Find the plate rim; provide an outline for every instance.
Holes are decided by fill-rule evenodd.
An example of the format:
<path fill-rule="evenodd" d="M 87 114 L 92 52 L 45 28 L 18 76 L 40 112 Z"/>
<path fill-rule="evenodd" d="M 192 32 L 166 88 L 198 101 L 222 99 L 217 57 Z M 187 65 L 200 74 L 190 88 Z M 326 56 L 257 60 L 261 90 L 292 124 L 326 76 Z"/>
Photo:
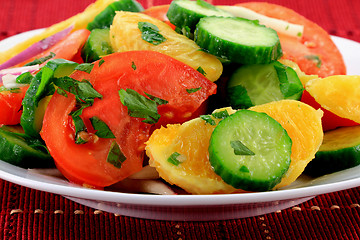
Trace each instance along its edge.
<path fill-rule="evenodd" d="M 312 186 L 274 191 L 249 193 L 231 194 L 217 194 L 195 195 L 157 195 L 130 193 L 126 193 L 89 189 L 69 183 L 64 185 L 46 182 L 42 182 L 30 179 L 1 170 L 1 167 L 5 165 L 18 171 L 23 169 L 23 174 L 27 174 L 28 170 L 4 162 L 0 162 L 0 178 L 13 183 L 30 188 L 55 194 L 77 198 L 116 203 L 122 203 L 131 205 L 154 206 L 169 206 L 173 207 L 194 206 L 202 206 L 206 207 L 222 205 L 231 205 L 257 203 L 286 200 L 309 197 L 352 188 L 360 186 L 360 176 L 354 178 L 333 183 L 329 183 Z M 4 51 L 4 43 L 22 40 L 42 31 L 44 29 L 35 29 L 16 35 L 10 37 L 0 41 L 0 51 Z M 344 42 L 351 44 L 358 44 L 360 47 L 360 43 L 352 40 L 336 36 L 331 36 L 335 43 Z M 38 174 L 40 176 L 44 177 L 44 175 Z"/>

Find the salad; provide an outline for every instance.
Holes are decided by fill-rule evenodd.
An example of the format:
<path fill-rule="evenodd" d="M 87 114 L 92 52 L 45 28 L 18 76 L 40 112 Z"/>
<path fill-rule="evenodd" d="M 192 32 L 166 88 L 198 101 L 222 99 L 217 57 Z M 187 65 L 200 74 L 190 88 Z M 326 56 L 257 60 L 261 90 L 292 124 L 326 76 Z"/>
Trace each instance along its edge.
<path fill-rule="evenodd" d="M 304 172 L 312 176 L 318 176 L 358 165 L 360 156 L 357 150 L 360 144 L 357 86 L 360 80 L 360 76 L 347 76 L 342 56 L 327 33 L 317 25 L 291 10 L 275 4 L 249 2 L 228 6 L 214 6 L 202 0 L 192 1 L 173 0 L 170 4 L 144 9 L 136 0 L 98 0 L 81 13 L 46 29 L 41 33 L 2 53 L 0 61 L 0 113 L 0 159 L 23 168 L 55 168 L 70 181 L 86 187 L 99 189 L 115 187 L 132 191 L 173 194 L 177 193 L 208 194 L 275 190 L 291 184 Z"/>

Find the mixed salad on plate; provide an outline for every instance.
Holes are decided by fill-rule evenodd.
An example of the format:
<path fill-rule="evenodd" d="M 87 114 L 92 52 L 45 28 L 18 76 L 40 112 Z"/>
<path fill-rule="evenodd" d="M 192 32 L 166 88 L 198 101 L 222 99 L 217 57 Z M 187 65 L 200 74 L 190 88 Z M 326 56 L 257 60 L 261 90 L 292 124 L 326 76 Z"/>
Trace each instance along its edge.
<path fill-rule="evenodd" d="M 304 172 L 312 176 L 318 176 L 358 165 L 360 160 L 358 149 L 360 143 L 357 87 L 360 81 L 360 76 L 347 76 L 342 56 L 327 33 L 319 26 L 291 10 L 275 4 L 249 2 L 228 6 L 214 6 L 202 0 L 193 1 L 175 0 L 168 5 L 157 6 L 145 9 L 136 0 L 98 0 L 81 13 L 46 29 L 41 33 L 3 52 L 0 61 L 0 159 L 24 168 L 57 168 L 69 181 L 91 188 L 120 187 L 129 191 L 174 193 L 173 185 L 193 194 L 236 193 L 248 191 L 266 191 L 278 189 L 291 184 Z"/>

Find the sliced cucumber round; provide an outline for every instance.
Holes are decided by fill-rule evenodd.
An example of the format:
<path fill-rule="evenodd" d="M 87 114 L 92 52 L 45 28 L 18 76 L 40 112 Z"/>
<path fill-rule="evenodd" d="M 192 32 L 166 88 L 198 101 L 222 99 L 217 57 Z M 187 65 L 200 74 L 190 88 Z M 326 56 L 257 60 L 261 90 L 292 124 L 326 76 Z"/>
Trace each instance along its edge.
<path fill-rule="evenodd" d="M 196 27 L 194 41 L 202 48 L 214 55 L 231 61 L 236 63 L 245 64 L 264 64 L 269 63 L 278 59 L 282 56 L 282 51 L 279 38 L 275 30 L 271 29 L 259 24 L 255 21 L 240 18 L 230 17 L 205 17 L 200 20 Z"/>
<path fill-rule="evenodd" d="M 244 65 L 235 70 L 235 71 L 230 78 L 227 85 L 227 98 L 230 105 L 235 109 L 246 108 L 266 103 L 285 99 L 300 100 L 304 89 L 302 84 L 296 72 L 291 68 L 276 61 L 270 64 L 266 64 Z"/>
<path fill-rule="evenodd" d="M 113 53 L 113 51 L 110 40 L 109 33 L 110 29 L 96 29 L 92 30 L 86 42 L 82 51 L 82 57 L 84 61 L 84 62 L 88 63 L 93 62 L 100 59 L 103 56 Z"/>
<path fill-rule="evenodd" d="M 228 184 L 236 188 L 251 191 L 266 191 L 271 189 L 278 183 L 289 168 L 292 142 L 285 129 L 276 121 L 265 113 L 261 113 L 248 110 L 240 110 L 223 120 L 217 125 L 212 134 L 209 147 L 209 158 L 215 172 Z"/>
<path fill-rule="evenodd" d="M 354 167 L 360 164 L 360 126 L 354 126 L 352 127 L 344 127 L 329 131 L 325 132 L 323 142 L 315 156 L 315 158 L 309 163 L 305 169 L 304 173 L 311 176 L 316 177 Z"/>
<path fill-rule="evenodd" d="M 213 5 L 202 0 L 193 1 L 181 0 L 176 0 L 171 2 L 167 15 L 169 21 L 177 27 L 181 29 L 185 28 L 189 28 L 192 33 L 195 29 L 197 24 L 201 18 L 209 16 L 220 16 L 229 17 L 234 16 L 230 13 L 225 11 L 218 8 Z"/>
<path fill-rule="evenodd" d="M 54 162 L 52 158 L 45 149 L 45 145 L 38 139 L 33 139 L 26 137 L 22 137 L 26 135 L 20 133 L 12 132 L 5 130 L 8 128 L 0 128 L 0 160 L 7 162 L 14 165 L 26 168 L 38 168 L 55 167 Z"/>
<path fill-rule="evenodd" d="M 116 13 L 116 11 L 121 11 L 140 12 L 144 10 L 144 9 L 140 3 L 135 0 L 119 0 L 110 4 L 101 12 L 96 16 L 95 16 L 94 20 L 90 22 L 87 26 L 87 30 L 100 29 L 109 28 L 113 21 L 113 19 Z"/>

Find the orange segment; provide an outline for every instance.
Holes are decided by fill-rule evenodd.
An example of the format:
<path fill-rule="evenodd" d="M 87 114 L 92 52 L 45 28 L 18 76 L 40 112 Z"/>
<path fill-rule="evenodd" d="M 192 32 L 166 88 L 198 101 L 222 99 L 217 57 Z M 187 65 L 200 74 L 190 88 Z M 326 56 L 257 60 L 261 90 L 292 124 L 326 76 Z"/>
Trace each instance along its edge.
<path fill-rule="evenodd" d="M 159 20 L 141 13 L 123 12 L 117 12 L 110 30 L 110 38 L 113 49 L 118 52 L 141 50 L 147 50 L 156 51 L 172 57 L 190 66 L 196 70 L 200 67 L 203 69 L 207 78 L 212 81 L 216 81 L 222 73 L 223 68 L 221 62 L 216 57 L 201 50 L 199 46 L 193 41 L 189 39 L 185 36 L 177 33 L 167 24 Z M 139 31 L 138 22 L 147 22 L 156 25 L 159 29 L 159 33 L 167 39 L 158 45 L 154 45 L 142 39 L 140 29 Z"/>
<path fill-rule="evenodd" d="M 289 135 L 293 142 L 291 157 L 291 163 L 288 171 L 280 183 L 274 188 L 277 189 L 289 185 L 297 179 L 304 170 L 307 164 L 313 159 L 321 144 L 323 139 L 323 133 L 321 121 L 322 114 L 322 110 L 317 110 L 306 104 L 298 101 L 290 100 L 282 100 L 252 107 L 250 110 L 266 113 L 280 123 Z"/>
<path fill-rule="evenodd" d="M 150 159 L 149 164 L 156 168 L 162 178 L 171 184 L 174 184 L 193 194 L 231 193 L 237 190 L 225 183 L 213 170 L 210 164 L 208 150 L 210 137 L 215 127 L 205 122 L 203 119 L 198 118 L 180 125 L 169 125 L 165 128 L 163 127 L 154 132 L 146 144 L 146 152 Z M 182 161 L 177 167 L 166 160 L 175 152 L 181 154 Z"/>
<path fill-rule="evenodd" d="M 317 79 L 310 81 L 306 84 L 306 89 L 310 94 L 322 107 L 343 118 L 346 118 L 354 121 L 360 124 L 360 76 L 337 75 L 339 76 L 333 76 L 321 79 Z"/>

